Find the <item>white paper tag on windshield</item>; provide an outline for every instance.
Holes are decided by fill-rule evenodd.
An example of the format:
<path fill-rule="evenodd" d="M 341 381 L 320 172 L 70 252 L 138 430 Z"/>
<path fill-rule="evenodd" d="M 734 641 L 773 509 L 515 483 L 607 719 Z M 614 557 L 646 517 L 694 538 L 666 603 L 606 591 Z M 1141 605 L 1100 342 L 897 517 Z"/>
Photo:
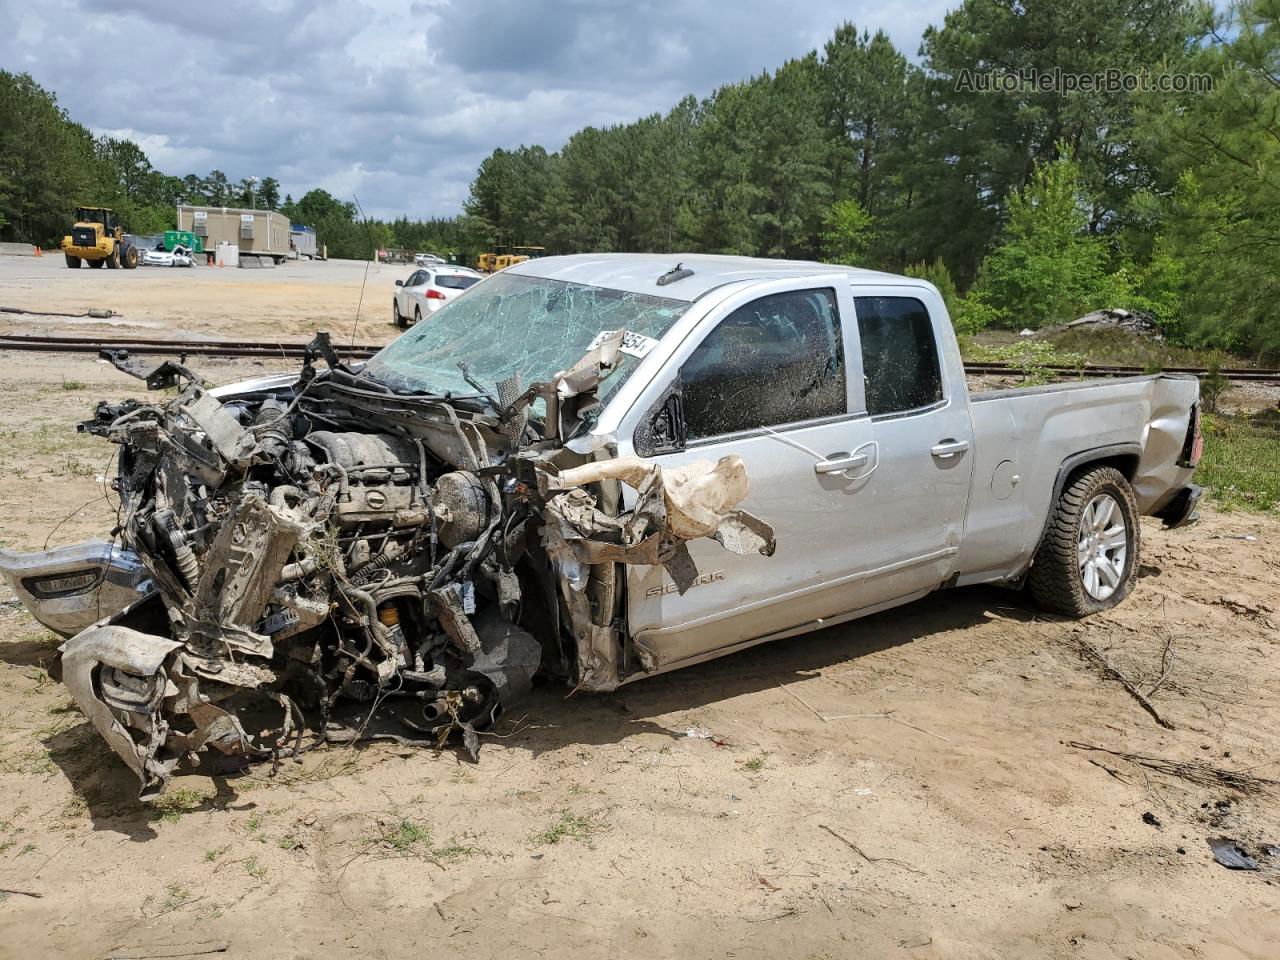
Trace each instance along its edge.
<path fill-rule="evenodd" d="M 620 352 L 638 358 L 644 358 L 658 344 L 658 340 L 644 335 L 624 330 Z M 617 331 L 602 331 L 593 340 L 588 347 L 589 351 L 601 345 L 605 340 L 614 335 Z"/>

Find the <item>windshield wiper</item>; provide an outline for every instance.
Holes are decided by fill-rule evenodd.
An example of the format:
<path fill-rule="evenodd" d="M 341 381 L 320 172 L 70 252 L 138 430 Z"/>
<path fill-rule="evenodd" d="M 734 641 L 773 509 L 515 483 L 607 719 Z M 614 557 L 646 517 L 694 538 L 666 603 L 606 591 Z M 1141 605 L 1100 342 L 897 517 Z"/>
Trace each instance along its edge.
<path fill-rule="evenodd" d="M 478 395 L 487 401 L 494 411 L 501 416 L 503 412 L 503 407 L 492 393 L 487 390 L 484 385 L 469 374 L 469 366 L 465 361 L 459 360 L 456 364 L 466 382 L 478 391 Z"/>

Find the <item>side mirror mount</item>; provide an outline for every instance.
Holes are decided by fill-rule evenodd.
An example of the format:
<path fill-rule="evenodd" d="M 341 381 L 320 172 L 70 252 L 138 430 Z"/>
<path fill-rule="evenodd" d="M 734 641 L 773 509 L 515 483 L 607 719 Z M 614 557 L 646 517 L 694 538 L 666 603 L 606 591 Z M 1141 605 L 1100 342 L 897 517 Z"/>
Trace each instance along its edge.
<path fill-rule="evenodd" d="M 399 287 L 403 287 L 404 285 L 404 281 L 402 280 L 396 280 L 395 282 L 395 286 Z"/>
<path fill-rule="evenodd" d="M 637 427 L 633 439 L 633 445 L 638 456 L 646 457 L 681 451 L 686 447 L 686 425 L 681 384 L 678 376 L 650 409 Z"/>

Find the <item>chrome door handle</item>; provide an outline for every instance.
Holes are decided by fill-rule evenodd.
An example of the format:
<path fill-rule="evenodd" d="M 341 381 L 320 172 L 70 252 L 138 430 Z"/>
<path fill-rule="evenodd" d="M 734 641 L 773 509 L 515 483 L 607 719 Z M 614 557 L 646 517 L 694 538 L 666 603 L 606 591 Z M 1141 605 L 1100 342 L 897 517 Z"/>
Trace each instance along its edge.
<path fill-rule="evenodd" d="M 814 466 L 815 474 L 822 475 L 842 472 L 849 469 L 865 466 L 871 459 L 868 453 L 857 453 L 848 456 L 818 461 Z"/>
<path fill-rule="evenodd" d="M 931 452 L 932 456 L 942 459 L 948 458 L 962 454 L 968 450 L 970 446 L 969 441 L 948 439 L 940 442 L 931 448 Z"/>

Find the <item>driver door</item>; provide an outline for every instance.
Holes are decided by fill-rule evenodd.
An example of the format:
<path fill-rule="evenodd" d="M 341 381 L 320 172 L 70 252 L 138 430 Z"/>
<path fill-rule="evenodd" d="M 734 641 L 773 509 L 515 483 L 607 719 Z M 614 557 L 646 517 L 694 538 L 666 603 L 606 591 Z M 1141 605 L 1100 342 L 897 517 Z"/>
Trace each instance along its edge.
<path fill-rule="evenodd" d="M 696 583 L 682 597 L 662 567 L 628 566 L 628 618 L 632 637 L 658 670 L 745 642 L 772 636 L 860 606 L 854 572 L 876 563 L 856 537 L 855 525 L 865 492 L 879 465 L 879 453 L 864 411 L 862 365 L 848 277 L 834 274 L 755 285 L 727 300 L 689 335 L 663 369 L 677 368 L 686 428 L 683 449 L 658 452 L 651 458 L 666 468 L 734 454 L 745 460 L 751 491 L 741 506 L 774 526 L 778 548 L 773 556 L 739 556 L 704 538 L 687 544 L 700 573 Z M 649 412 L 674 385 L 670 378 L 647 389 L 635 406 Z"/>

